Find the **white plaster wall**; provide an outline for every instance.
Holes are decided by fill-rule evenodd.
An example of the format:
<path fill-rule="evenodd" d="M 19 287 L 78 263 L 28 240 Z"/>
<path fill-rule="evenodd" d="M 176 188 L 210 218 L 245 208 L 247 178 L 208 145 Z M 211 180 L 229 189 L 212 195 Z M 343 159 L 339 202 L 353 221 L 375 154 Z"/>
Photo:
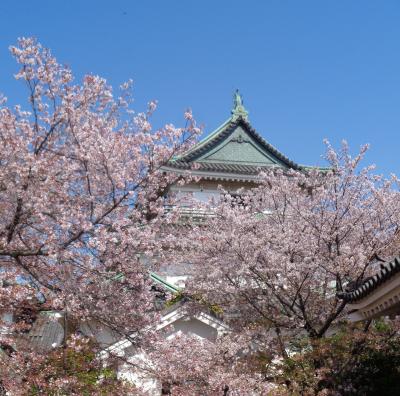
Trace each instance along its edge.
<path fill-rule="evenodd" d="M 161 383 L 152 376 L 145 368 L 147 366 L 151 367 L 151 363 L 146 356 L 142 353 L 131 356 L 127 358 L 128 362 L 121 365 L 118 371 L 118 378 L 125 380 L 137 385 L 149 396 L 161 396 Z M 142 367 L 144 369 L 139 369 Z"/>
<path fill-rule="evenodd" d="M 186 275 L 166 275 L 165 278 L 166 281 L 171 284 L 178 287 L 184 288 L 185 284 L 186 281 L 188 276 Z M 168 274 L 168 269 L 166 269 L 166 273 Z"/>
<path fill-rule="evenodd" d="M 174 334 L 181 333 L 190 335 L 194 335 L 200 338 L 209 340 L 214 341 L 217 337 L 218 333 L 216 329 L 206 324 L 195 318 L 191 317 L 187 317 L 176 320 L 173 324 L 173 330 L 167 334 L 168 339 L 169 338 L 173 337 Z"/>
<path fill-rule="evenodd" d="M 13 314 L 10 312 L 5 312 L 1 314 L 0 325 L 0 334 L 5 334 L 9 333 L 11 325 L 13 324 Z"/>

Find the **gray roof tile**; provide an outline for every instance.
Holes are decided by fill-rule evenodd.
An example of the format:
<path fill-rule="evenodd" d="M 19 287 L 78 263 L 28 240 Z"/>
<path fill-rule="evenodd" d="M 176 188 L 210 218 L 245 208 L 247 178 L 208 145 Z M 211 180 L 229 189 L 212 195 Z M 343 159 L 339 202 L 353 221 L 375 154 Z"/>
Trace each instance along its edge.
<path fill-rule="evenodd" d="M 381 271 L 376 274 L 372 277 L 367 279 L 363 284 L 359 286 L 354 290 L 347 292 L 338 292 L 338 297 L 348 302 L 354 302 L 363 298 L 370 294 L 382 284 L 392 278 L 396 274 L 400 271 L 400 257 L 396 257 L 395 259 L 389 262 L 385 263 Z"/>

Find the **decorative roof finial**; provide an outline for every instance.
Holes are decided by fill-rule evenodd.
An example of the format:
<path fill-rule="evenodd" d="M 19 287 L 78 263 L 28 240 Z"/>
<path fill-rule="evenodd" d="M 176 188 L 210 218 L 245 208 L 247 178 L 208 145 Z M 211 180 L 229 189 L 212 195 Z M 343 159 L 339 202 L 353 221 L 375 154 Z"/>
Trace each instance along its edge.
<path fill-rule="evenodd" d="M 246 120 L 247 120 L 248 116 L 248 113 L 243 105 L 243 98 L 238 89 L 237 89 L 234 94 L 234 106 L 231 112 L 232 114 L 232 120 L 236 120 L 240 117 Z"/>

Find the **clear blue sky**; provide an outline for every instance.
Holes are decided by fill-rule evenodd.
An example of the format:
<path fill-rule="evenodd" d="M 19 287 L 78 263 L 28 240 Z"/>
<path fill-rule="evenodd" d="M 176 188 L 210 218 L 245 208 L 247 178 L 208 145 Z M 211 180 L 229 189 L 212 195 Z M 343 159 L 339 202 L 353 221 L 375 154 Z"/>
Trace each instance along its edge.
<path fill-rule="evenodd" d="M 45 46 L 50 47 L 59 60 L 70 65 L 78 77 L 88 72 L 102 75 L 114 86 L 132 77 L 135 82 L 136 109 L 141 110 L 149 99 L 158 99 L 159 107 L 156 122 L 172 122 L 180 126 L 184 109 L 191 106 L 197 120 L 210 132 L 229 116 L 233 92 L 237 87 L 241 91 L 253 125 L 266 139 L 296 162 L 310 164 L 322 164 L 321 155 L 324 150 L 323 139 L 327 138 L 336 145 L 345 137 L 355 151 L 363 142 L 372 144 L 367 160 L 377 165 L 379 172 L 400 174 L 400 1 L 353 1 L 217 0 L 188 1 L 146 0 L 0 0 L 0 90 L 14 102 L 22 100 L 20 86 L 11 78 L 16 69 L 7 49 L 20 36 L 36 36 Z"/>

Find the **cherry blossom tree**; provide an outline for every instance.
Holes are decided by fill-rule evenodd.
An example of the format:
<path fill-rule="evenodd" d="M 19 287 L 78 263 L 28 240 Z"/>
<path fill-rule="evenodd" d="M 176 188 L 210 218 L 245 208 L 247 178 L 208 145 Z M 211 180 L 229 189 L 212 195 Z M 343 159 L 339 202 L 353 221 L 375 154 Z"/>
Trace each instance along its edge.
<path fill-rule="evenodd" d="M 146 348 L 146 359 L 135 357 L 129 361 L 126 367 L 135 366 L 138 378 L 146 379 L 151 378 L 157 381 L 164 394 L 179 396 L 203 394 L 212 396 L 255 395 L 272 394 L 276 395 L 285 394 L 283 387 L 270 382 L 263 381 L 262 375 L 256 368 L 260 368 L 260 361 L 254 359 L 251 354 L 243 353 L 242 347 L 245 335 L 237 335 L 233 338 L 228 335 L 222 335 L 215 340 L 209 340 L 190 333 L 177 333 L 173 337 L 159 338 L 150 346 Z"/>
<path fill-rule="evenodd" d="M 140 331 L 154 321 L 153 296 L 150 292 L 149 278 L 143 257 L 151 258 L 152 254 L 160 249 L 163 240 L 155 238 L 161 224 L 168 221 L 168 216 L 160 217 L 163 212 L 164 196 L 170 185 L 178 181 L 176 176 L 162 171 L 162 167 L 174 156 L 188 149 L 196 139 L 199 132 L 189 110 L 185 113 L 186 125 L 183 129 L 169 124 L 155 131 L 151 124 L 151 116 L 156 107 L 156 102 L 150 102 L 146 112 L 136 113 L 131 109 L 131 82 L 123 84 L 116 95 L 105 80 L 95 75 L 86 75 L 80 83 L 75 81 L 71 70 L 57 62 L 52 53 L 33 38 L 22 38 L 10 49 L 20 68 L 15 78 L 23 83 L 28 92 L 28 106 L 8 106 L 6 98 L 2 96 L 0 112 L 0 257 L 1 268 L 0 311 L 15 314 L 23 302 L 34 301 L 37 309 L 50 309 L 62 311 L 68 320 L 83 322 L 93 320 L 111 329 L 121 337 L 135 337 L 135 343 L 141 343 Z"/>
<path fill-rule="evenodd" d="M 97 345 L 91 345 L 89 340 L 72 339 L 62 348 L 55 348 L 45 353 L 40 354 L 32 352 L 17 353 L 11 358 L 5 354 L 0 357 L 3 388 L 13 395 L 90 395 L 118 395 L 125 394 L 129 395 L 138 394 L 138 390 L 134 384 L 119 379 L 117 373 L 112 364 L 105 365 L 96 355 Z"/>
<path fill-rule="evenodd" d="M 225 193 L 223 202 L 208 208 L 215 215 L 202 225 L 194 225 L 189 238 L 181 242 L 186 255 L 182 260 L 189 263 L 193 276 L 185 291 L 195 308 L 202 309 L 210 304 L 217 305 L 223 312 L 224 320 L 230 325 L 232 340 L 238 335 L 247 333 L 246 341 L 242 343 L 242 348 L 255 356 L 268 357 L 264 366 L 272 368 L 262 377 L 265 382 L 275 377 L 276 364 L 270 364 L 275 359 L 287 359 L 297 348 L 300 341 L 306 339 L 308 347 L 315 341 L 335 332 L 345 321 L 346 302 L 338 298 L 336 291 L 358 285 L 377 270 L 376 263 L 398 254 L 399 245 L 400 201 L 398 190 L 399 180 L 394 176 L 388 179 L 375 175 L 372 166 L 360 169 L 360 163 L 367 149 L 363 147 L 359 155 L 353 158 L 345 142 L 338 153 L 328 143 L 327 156 L 330 166 L 328 170 L 312 169 L 300 171 L 273 170 L 260 175 L 260 185 L 255 189 L 233 196 Z"/>
<path fill-rule="evenodd" d="M 346 145 L 337 153 L 328 145 L 327 157 L 331 169 L 294 171 L 275 170 L 261 174 L 258 188 L 233 196 L 226 193 L 222 202 L 209 208 L 215 214 L 200 224 L 166 227 L 179 213 L 164 214 L 164 198 L 171 184 L 182 181 L 175 174 L 163 172 L 163 167 L 172 157 L 188 150 L 199 133 L 190 112 L 185 112 L 186 126 L 180 129 L 170 125 L 154 130 L 150 121 L 157 104 L 151 101 L 146 112 L 136 113 L 131 110 L 131 82 L 123 84 L 118 95 L 98 76 L 86 75 L 81 83 L 75 82 L 70 69 L 58 63 L 50 52 L 33 39 L 23 37 L 11 51 L 20 67 L 16 76 L 28 89 L 28 106 L 8 106 L 4 96 L 0 102 L 0 277 L 0 312 L 14 314 L 14 323 L 2 322 L 0 366 L 3 387 L 12 394 L 25 394 L 34 388 L 41 392 L 55 392 L 60 388 L 73 395 L 88 391 L 100 394 L 102 384 L 109 387 L 109 394 L 139 393 L 120 381 L 94 357 L 101 347 L 92 340 L 89 345 L 79 333 L 79 323 L 96 323 L 109 329 L 120 339 L 128 339 L 137 350 L 143 350 L 151 363 L 143 368 L 165 385 L 165 391 L 177 395 L 202 393 L 212 395 L 284 394 L 281 359 L 285 360 L 303 345 L 313 348 L 319 340 L 345 325 L 346 302 L 337 298 L 337 289 L 356 287 L 374 272 L 374 263 L 398 253 L 400 200 L 397 190 L 400 181 L 394 176 L 388 180 L 374 174 L 372 166 L 358 170 L 367 147 L 355 158 L 351 157 Z M 147 268 L 155 254 L 159 264 L 166 258 L 188 265 L 193 274 L 183 294 L 189 314 L 206 309 L 222 314 L 230 330 L 213 343 L 182 335 L 167 340 L 150 330 L 157 318 Z M 46 356 L 26 342 L 26 333 L 40 310 L 55 310 L 63 314 L 65 333 L 62 348 Z M 85 388 L 85 376 L 88 372 L 92 382 Z M 83 365 L 71 363 L 71 356 Z"/>

